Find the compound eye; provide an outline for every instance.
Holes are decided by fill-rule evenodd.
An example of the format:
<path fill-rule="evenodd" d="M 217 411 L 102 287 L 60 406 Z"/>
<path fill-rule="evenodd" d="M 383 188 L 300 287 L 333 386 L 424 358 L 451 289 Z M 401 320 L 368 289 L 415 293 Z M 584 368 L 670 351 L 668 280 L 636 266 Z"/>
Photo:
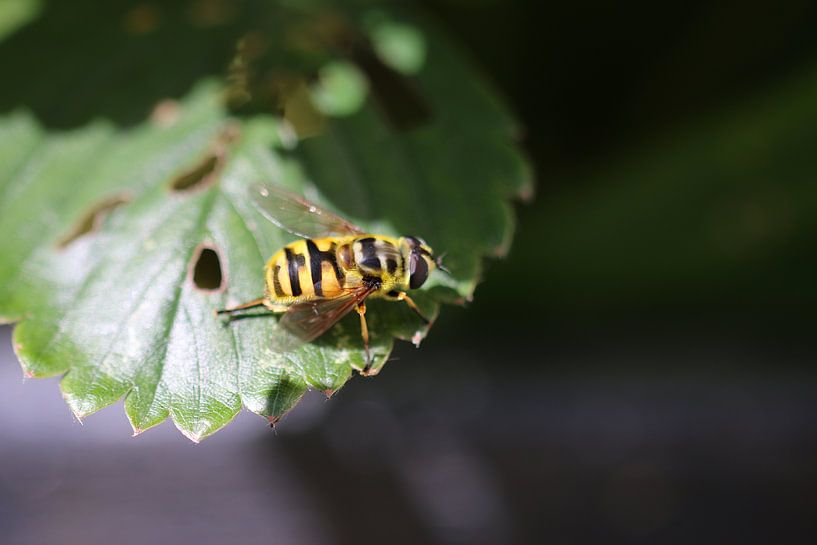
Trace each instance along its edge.
<path fill-rule="evenodd" d="M 423 285 L 427 279 L 429 271 L 427 262 L 422 256 L 416 253 L 412 253 L 410 260 L 410 280 L 409 285 L 410 289 L 417 289 Z"/>

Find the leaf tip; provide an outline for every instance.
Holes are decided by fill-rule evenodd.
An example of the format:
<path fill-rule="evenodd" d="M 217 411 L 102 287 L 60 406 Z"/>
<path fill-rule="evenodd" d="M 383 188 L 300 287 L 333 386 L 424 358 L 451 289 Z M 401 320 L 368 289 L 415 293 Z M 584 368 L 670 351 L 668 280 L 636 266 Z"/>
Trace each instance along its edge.
<path fill-rule="evenodd" d="M 201 425 L 195 427 L 190 429 L 183 428 L 177 424 L 176 426 L 179 431 L 188 439 L 195 444 L 199 444 L 201 441 L 207 434 L 205 427 Z"/>
<path fill-rule="evenodd" d="M 20 363 L 20 368 L 23 372 L 23 379 L 37 378 L 37 373 L 27 365 L 26 360 L 20 355 L 23 349 L 22 343 L 15 342 L 12 346 L 14 350 L 14 355 L 17 356 L 17 359 Z"/>
<path fill-rule="evenodd" d="M 74 417 L 80 425 L 84 426 L 84 419 L 86 415 L 82 414 L 78 412 L 73 408 L 69 407 Z"/>
<path fill-rule="evenodd" d="M 12 344 L 13 351 L 18 360 L 20 364 L 24 379 L 36 378 L 36 373 L 28 366 L 26 358 L 23 357 L 22 352 L 24 347 L 22 343 L 15 341 Z"/>
<path fill-rule="evenodd" d="M 100 397 L 93 396 L 86 393 L 78 393 L 69 386 L 66 385 L 67 380 L 65 375 L 60 385 L 62 396 L 75 418 L 82 424 L 84 419 L 112 403 L 115 399 L 108 401 Z"/>
<path fill-rule="evenodd" d="M 201 419 L 192 423 L 188 426 L 177 421 L 174 416 L 174 422 L 178 430 L 193 443 L 197 444 L 217 431 L 227 423 L 220 423 L 205 419 Z"/>
<path fill-rule="evenodd" d="M 195 433 L 190 433 L 183 431 L 182 432 L 185 437 L 186 437 L 195 444 L 199 444 L 201 441 L 202 437 L 199 435 Z"/>
<path fill-rule="evenodd" d="M 359 371 L 359 374 L 364 377 L 371 377 L 375 376 L 379 373 L 382 368 L 382 365 L 375 365 L 368 369 L 363 369 Z"/>
<path fill-rule="evenodd" d="M 180 117 L 181 109 L 178 101 L 169 98 L 158 101 L 155 105 L 150 115 L 150 122 L 154 125 L 161 128 L 169 128 L 176 124 Z"/>
<path fill-rule="evenodd" d="M 325 395 L 327 399 L 331 399 L 331 398 L 337 390 L 331 388 L 327 388 L 322 390 L 323 394 Z"/>
<path fill-rule="evenodd" d="M 74 417 L 81 425 L 84 425 L 83 420 L 85 417 L 94 412 L 93 409 L 89 409 L 83 406 L 82 400 L 78 399 L 63 391 L 63 397 Z"/>
<path fill-rule="evenodd" d="M 529 183 L 524 184 L 517 193 L 516 195 L 521 202 L 525 204 L 529 204 L 533 202 L 533 201 L 536 196 L 536 186 L 533 180 L 533 177 L 531 176 Z"/>

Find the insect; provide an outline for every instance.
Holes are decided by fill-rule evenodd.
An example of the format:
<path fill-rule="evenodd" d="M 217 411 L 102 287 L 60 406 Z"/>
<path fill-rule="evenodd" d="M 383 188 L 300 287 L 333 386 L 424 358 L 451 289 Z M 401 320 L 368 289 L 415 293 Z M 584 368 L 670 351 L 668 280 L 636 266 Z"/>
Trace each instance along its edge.
<path fill-rule="evenodd" d="M 265 267 L 265 296 L 230 308 L 218 310 L 217 314 L 230 314 L 247 309 L 263 306 L 275 313 L 283 313 L 280 324 L 302 342 L 309 342 L 321 336 L 353 309 L 358 312 L 366 362 L 363 374 L 368 374 L 372 363 L 369 351 L 369 334 L 366 319 L 366 299 L 383 298 L 394 301 L 403 301 L 425 324 L 430 323 L 406 292 L 421 287 L 435 268 L 446 271 L 441 262 L 442 256 L 435 258 L 432 250 L 422 239 L 412 236 L 394 237 L 368 233 L 339 216 L 327 211 L 300 197 L 275 186 L 261 184 L 251 191 L 252 201 L 263 216 L 274 224 L 302 238 L 283 247 L 270 258 Z"/>

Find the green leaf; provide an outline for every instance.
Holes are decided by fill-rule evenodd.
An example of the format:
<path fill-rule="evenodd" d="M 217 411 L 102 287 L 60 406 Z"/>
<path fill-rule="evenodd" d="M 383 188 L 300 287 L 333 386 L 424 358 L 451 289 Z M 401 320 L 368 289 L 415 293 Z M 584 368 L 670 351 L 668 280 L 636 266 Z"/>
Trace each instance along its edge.
<path fill-rule="evenodd" d="M 286 3 L 243 2 L 220 13 L 133 4 L 93 13 L 101 35 L 89 35 L 88 23 L 76 19 L 60 31 L 75 35 L 78 45 L 57 52 L 34 74 L 26 63 L 13 62 L 13 69 L 30 76 L 14 88 L 0 91 L 0 106 L 15 110 L 0 116 L 0 229 L 13 235 L 0 239 L 0 317 L 17 323 L 13 343 L 27 376 L 63 376 L 60 389 L 79 419 L 124 397 L 126 413 L 136 434 L 169 418 L 194 442 L 225 426 L 243 406 L 276 422 L 312 387 L 332 394 L 365 364 L 356 316 L 347 317 L 319 340 L 283 354 L 272 349 L 278 319 L 262 312 L 229 322 L 215 317 L 213 310 L 259 297 L 264 291 L 262 271 L 266 258 L 294 238 L 266 221 L 246 200 L 247 187 L 263 180 L 300 192 L 376 233 L 422 235 L 438 252 L 447 251 L 451 277 L 437 273 L 414 298 L 426 315 L 437 317 L 440 302 L 471 299 L 484 254 L 502 255 L 509 246 L 513 221 L 509 199 L 531 191 L 529 168 L 511 142 L 515 122 L 441 36 L 408 13 L 378 11 L 378 17 L 423 35 L 427 50 L 423 66 L 410 79 L 391 70 L 366 43 L 368 8 L 286 8 Z M 419 343 L 428 331 L 404 305 L 372 300 L 368 313 L 376 371 L 386 364 L 395 337 Z M 41 17 L 0 45 L 0 59 L 36 58 L 60 20 L 74 16 L 62 7 L 49 5 Z M 146 77 L 143 87 L 114 75 L 140 72 L 147 61 L 180 85 Z M 217 59 L 232 57 L 229 74 L 196 59 L 209 46 Z M 360 46 L 339 47 L 331 22 L 358 36 Z M 393 98 L 409 96 L 421 103 L 411 115 L 393 110 Z M 180 51 L 164 49 L 163 43 L 179 44 Z M 93 88 L 82 79 L 96 73 Z M 65 91 L 78 88 L 88 91 L 73 96 Z M 86 65 L 82 78 L 72 71 Z"/>
<path fill-rule="evenodd" d="M 40 0 L 4 0 L 0 5 L 0 40 L 36 17 L 42 6 Z"/>

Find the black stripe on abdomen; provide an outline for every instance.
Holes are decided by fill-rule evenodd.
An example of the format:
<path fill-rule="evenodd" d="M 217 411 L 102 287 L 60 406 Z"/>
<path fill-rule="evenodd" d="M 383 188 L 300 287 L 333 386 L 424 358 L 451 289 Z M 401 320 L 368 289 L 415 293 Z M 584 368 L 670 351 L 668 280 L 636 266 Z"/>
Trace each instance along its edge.
<path fill-rule="evenodd" d="M 325 261 L 331 264 L 339 285 L 342 285 L 342 281 L 344 276 L 338 265 L 335 253 L 336 246 L 333 242 L 327 251 L 321 251 L 312 240 L 307 239 L 306 243 L 309 255 L 311 273 L 314 291 L 316 296 L 323 296 L 321 281 L 322 281 L 322 263 Z"/>
<path fill-rule="evenodd" d="M 280 281 L 279 275 L 281 268 L 280 264 L 275 264 L 273 271 L 273 284 L 275 295 L 278 297 L 283 297 L 285 294 Z"/>
<path fill-rule="evenodd" d="M 288 271 L 290 282 L 292 296 L 300 296 L 302 293 L 299 277 L 299 267 L 305 265 L 305 257 L 299 254 L 294 254 L 289 248 L 285 248 L 285 254 L 288 266 Z"/>

